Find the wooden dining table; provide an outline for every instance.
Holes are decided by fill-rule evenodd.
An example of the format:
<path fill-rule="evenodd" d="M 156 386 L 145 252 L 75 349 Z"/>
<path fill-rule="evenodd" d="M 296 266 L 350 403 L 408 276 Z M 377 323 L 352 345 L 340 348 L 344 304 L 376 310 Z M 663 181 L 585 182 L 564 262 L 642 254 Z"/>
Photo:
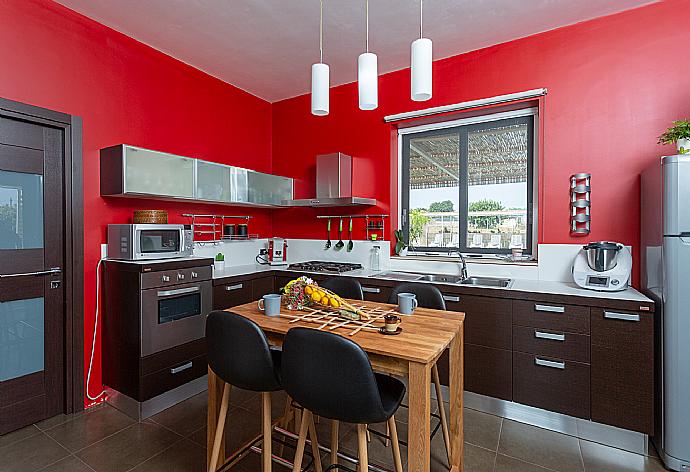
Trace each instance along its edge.
<path fill-rule="evenodd" d="M 417 308 L 412 315 L 402 316 L 401 333 L 393 336 L 382 334 L 372 329 L 362 329 L 355 333 L 352 327 L 331 329 L 327 327 L 322 328 L 349 338 L 363 348 L 368 355 L 374 370 L 408 379 L 409 409 L 407 471 L 430 472 L 431 399 L 432 368 L 445 350 L 449 348 L 449 381 L 450 409 L 449 413 L 450 457 L 450 471 L 457 472 L 463 471 L 463 333 L 464 313 Z M 227 309 L 228 316 L 243 316 L 256 322 L 266 334 L 272 345 L 280 346 L 287 331 L 295 326 L 321 328 L 319 324 L 296 319 L 302 312 L 287 310 L 283 305 L 280 316 L 268 316 L 258 309 L 256 301 Z M 208 453 L 212 450 L 213 441 L 223 390 L 223 382 L 208 368 Z M 376 310 L 394 311 L 396 306 L 373 302 L 348 300 L 353 304 Z M 220 457 L 226 457 L 222 448 Z"/>

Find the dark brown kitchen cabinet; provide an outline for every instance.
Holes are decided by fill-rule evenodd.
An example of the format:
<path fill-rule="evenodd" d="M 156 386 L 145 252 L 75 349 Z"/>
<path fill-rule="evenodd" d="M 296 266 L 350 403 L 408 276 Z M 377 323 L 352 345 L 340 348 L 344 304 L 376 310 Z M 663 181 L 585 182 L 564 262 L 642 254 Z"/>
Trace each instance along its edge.
<path fill-rule="evenodd" d="M 244 279 L 238 279 L 219 285 L 215 285 L 213 289 L 213 308 L 216 310 L 222 310 L 246 303 L 253 300 L 253 296 L 252 281 Z"/>
<path fill-rule="evenodd" d="M 365 300 L 386 303 L 389 301 L 392 291 L 392 287 L 374 284 L 369 281 L 362 281 L 362 289 Z"/>
<path fill-rule="evenodd" d="M 573 305 L 564 303 L 559 303 L 523 300 L 513 300 L 513 323 L 516 325 L 540 328 L 574 333 L 589 334 L 590 328 L 590 322 L 589 318 L 590 308 L 586 306 Z"/>
<path fill-rule="evenodd" d="M 589 419 L 590 415 L 590 368 L 588 364 L 543 356 L 543 355 L 518 352 L 513 352 L 513 400 L 516 402 L 581 418 Z"/>
<path fill-rule="evenodd" d="M 464 376 L 464 382 L 465 390 L 476 393 L 511 401 L 513 396 L 512 375 L 512 354 L 511 350 L 500 349 L 465 343 Z M 443 368 L 439 365 L 439 375 L 445 378 L 442 384 L 447 385 L 447 371 L 448 367 L 447 354 L 445 354 L 445 363 Z M 442 368 L 446 374 L 441 374 Z"/>
<path fill-rule="evenodd" d="M 653 339 L 653 313 L 620 311 L 615 309 L 593 308 L 591 315 L 591 380 L 592 420 L 619 427 L 649 434 L 653 434 L 654 362 Z"/>
<path fill-rule="evenodd" d="M 273 293 L 277 293 L 274 284 L 274 276 L 266 276 L 264 277 L 257 278 L 252 281 L 252 296 L 255 301 L 267 294 Z"/>

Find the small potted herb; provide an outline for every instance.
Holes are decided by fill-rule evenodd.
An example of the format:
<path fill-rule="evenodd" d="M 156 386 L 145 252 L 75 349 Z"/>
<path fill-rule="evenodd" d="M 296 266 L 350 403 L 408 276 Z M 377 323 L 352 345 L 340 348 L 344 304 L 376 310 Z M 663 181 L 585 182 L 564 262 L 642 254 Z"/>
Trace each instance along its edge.
<path fill-rule="evenodd" d="M 215 257 L 214 264 L 214 270 L 219 271 L 223 271 L 225 267 L 225 261 L 224 254 L 219 252 Z"/>
<path fill-rule="evenodd" d="M 408 247 L 404 240 L 404 235 L 403 230 L 399 229 L 394 232 L 397 241 L 395 247 L 395 251 L 397 255 L 402 256 L 406 256 L 408 252 Z"/>
<path fill-rule="evenodd" d="M 661 135 L 658 142 L 660 144 L 671 144 L 675 143 L 679 154 L 686 154 L 690 153 L 690 120 L 688 119 L 682 120 L 674 121 L 672 127 L 668 128 L 666 132 Z"/>

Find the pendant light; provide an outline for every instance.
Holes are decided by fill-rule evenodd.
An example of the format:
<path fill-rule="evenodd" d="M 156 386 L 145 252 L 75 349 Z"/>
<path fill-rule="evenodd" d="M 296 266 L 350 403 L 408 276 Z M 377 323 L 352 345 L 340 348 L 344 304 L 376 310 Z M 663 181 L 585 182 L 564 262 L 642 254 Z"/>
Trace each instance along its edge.
<path fill-rule="evenodd" d="M 423 37 L 423 0 L 420 0 L 420 38 L 411 43 L 411 99 L 414 101 L 424 101 L 429 100 L 432 96 L 432 40 Z"/>
<path fill-rule="evenodd" d="M 313 115 L 320 116 L 328 115 L 329 111 L 329 66 L 323 62 L 323 0 L 320 0 L 320 21 L 319 42 L 320 62 L 312 65 L 311 76 L 311 111 Z"/>
<path fill-rule="evenodd" d="M 358 59 L 358 84 L 359 106 L 360 110 L 372 110 L 378 108 L 378 85 L 377 58 L 376 54 L 369 52 L 369 13 L 368 0 L 366 0 L 366 52 L 361 54 Z"/>

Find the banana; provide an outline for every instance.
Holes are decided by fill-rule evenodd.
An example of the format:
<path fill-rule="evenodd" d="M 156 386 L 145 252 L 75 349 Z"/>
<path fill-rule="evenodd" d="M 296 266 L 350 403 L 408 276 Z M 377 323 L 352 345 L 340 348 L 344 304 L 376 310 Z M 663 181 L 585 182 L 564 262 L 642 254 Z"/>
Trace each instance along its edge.
<path fill-rule="evenodd" d="M 368 315 L 344 300 L 344 299 L 332 291 L 319 286 L 315 284 L 311 284 L 304 287 L 305 295 L 314 303 L 323 307 L 327 307 L 339 311 L 340 315 L 352 319 L 368 319 Z"/>

